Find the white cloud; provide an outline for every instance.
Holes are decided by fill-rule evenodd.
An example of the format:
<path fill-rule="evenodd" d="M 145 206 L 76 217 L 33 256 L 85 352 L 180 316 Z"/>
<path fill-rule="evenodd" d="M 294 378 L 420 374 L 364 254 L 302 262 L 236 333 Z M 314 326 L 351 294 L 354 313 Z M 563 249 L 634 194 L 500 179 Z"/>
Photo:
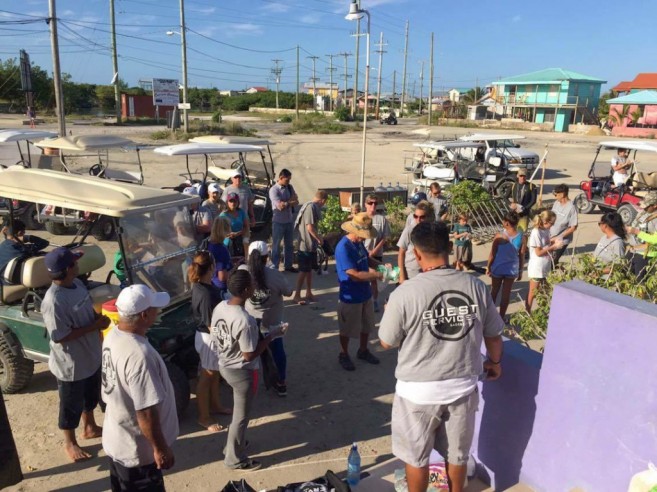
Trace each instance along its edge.
<path fill-rule="evenodd" d="M 226 36 L 232 37 L 236 35 L 259 35 L 263 34 L 263 30 L 261 26 L 248 23 L 238 23 L 234 24 L 231 24 L 229 29 L 225 31 Z"/>
<path fill-rule="evenodd" d="M 206 14 L 211 14 L 216 12 L 216 8 L 212 7 L 208 7 L 210 8 L 194 9 L 193 8 L 193 12 L 196 13 Z"/>
<path fill-rule="evenodd" d="M 261 10 L 266 12 L 273 13 L 284 13 L 290 10 L 291 7 L 289 5 L 281 3 L 268 3 L 262 7 Z"/>
<path fill-rule="evenodd" d="M 320 23 L 322 17 L 318 14 L 306 14 L 299 19 L 300 22 L 306 24 L 316 24 Z"/>
<path fill-rule="evenodd" d="M 515 23 L 520 22 L 522 19 L 521 15 L 516 15 L 512 18 L 512 22 Z"/>

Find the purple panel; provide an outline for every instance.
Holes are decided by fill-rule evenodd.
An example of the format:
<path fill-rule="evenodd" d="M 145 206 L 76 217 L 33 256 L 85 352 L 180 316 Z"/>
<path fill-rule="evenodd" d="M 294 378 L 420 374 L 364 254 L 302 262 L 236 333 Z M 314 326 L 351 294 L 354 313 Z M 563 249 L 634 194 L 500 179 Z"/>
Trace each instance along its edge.
<path fill-rule="evenodd" d="M 657 306 L 576 281 L 555 287 L 549 323 L 549 332 L 542 367 L 532 434 L 525 452 L 520 481 L 540 491 L 565 491 L 579 486 L 586 491 L 615 492 L 626 490 L 632 475 L 647 468 L 648 461 L 657 459 L 657 336 Z"/>

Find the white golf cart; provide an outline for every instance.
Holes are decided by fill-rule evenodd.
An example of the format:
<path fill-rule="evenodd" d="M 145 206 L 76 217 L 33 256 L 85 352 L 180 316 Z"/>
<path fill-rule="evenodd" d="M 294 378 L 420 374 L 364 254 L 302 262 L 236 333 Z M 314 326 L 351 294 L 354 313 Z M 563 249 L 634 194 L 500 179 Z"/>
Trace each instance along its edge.
<path fill-rule="evenodd" d="M 506 167 L 512 172 L 516 172 L 520 168 L 524 168 L 528 171 L 534 170 L 540 164 L 540 158 L 538 154 L 534 152 L 521 149 L 519 144 L 515 141 L 526 139 L 523 135 L 509 134 L 483 133 L 477 133 L 460 137 L 459 140 L 466 142 L 475 142 L 484 144 L 486 148 L 485 153 L 485 160 L 487 161 L 492 157 L 500 157 L 502 165 Z M 474 151 L 469 157 L 474 160 L 475 156 Z"/>
<path fill-rule="evenodd" d="M 193 231 L 189 207 L 199 199 L 171 191 L 49 170 L 11 168 L 3 172 L 0 181 L 0 195 L 15 200 L 23 200 L 78 212 L 90 212 L 96 216 L 95 225 L 102 220 L 112 220 L 118 233 L 118 244 L 127 284 L 145 284 L 155 290 L 169 292 L 171 300 L 147 335 L 151 344 L 164 358 L 174 386 L 178 413 L 182 412 L 189 401 L 189 377 L 195 377 L 198 365 L 198 356 L 194 348 L 195 324 L 189 315 L 190 286 L 186 279 L 186 270 L 196 249 L 188 240 Z M 50 283 L 43 256 L 16 259 L 4 270 L 3 275 L 11 274 L 11 285 L 6 282 L 0 288 L 0 381 L 3 391 L 14 392 L 27 385 L 32 373 L 33 361 L 48 361 L 49 339 L 38 304 Z M 109 285 L 109 276 L 102 282 L 92 280 L 94 273 L 106 263 L 105 253 L 97 244 L 86 244 L 87 232 L 68 246 L 86 252 L 80 261 L 80 269 L 96 308 L 118 295 L 119 285 Z"/>

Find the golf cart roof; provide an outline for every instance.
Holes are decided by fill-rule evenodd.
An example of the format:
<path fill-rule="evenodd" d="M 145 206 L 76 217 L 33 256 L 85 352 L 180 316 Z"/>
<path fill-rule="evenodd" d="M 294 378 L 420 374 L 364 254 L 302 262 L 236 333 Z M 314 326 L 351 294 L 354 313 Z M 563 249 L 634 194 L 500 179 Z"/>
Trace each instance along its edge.
<path fill-rule="evenodd" d="M 17 168 L 13 167 L 0 172 L 0 196 L 11 199 L 63 207 L 71 209 L 91 212 L 114 217 L 121 217 L 153 210 L 185 205 L 199 201 L 199 197 L 176 192 L 88 176 L 77 175 L 50 170 Z"/>
<path fill-rule="evenodd" d="M 276 144 L 264 138 L 256 137 L 233 136 L 217 135 L 208 135 L 191 138 L 189 142 L 204 143 L 235 144 L 242 145 L 269 146 Z"/>
<path fill-rule="evenodd" d="M 613 141 L 604 141 L 599 143 L 600 147 L 607 149 L 617 149 L 640 150 L 652 152 L 657 152 L 657 143 L 650 142 L 638 140 L 617 140 Z"/>
<path fill-rule="evenodd" d="M 511 134 L 481 133 L 476 133 L 474 134 L 468 135 L 460 137 L 459 140 L 468 141 L 478 141 L 501 140 L 519 140 L 527 138 L 523 135 Z"/>
<path fill-rule="evenodd" d="M 110 135 L 83 135 L 79 136 L 69 136 L 43 140 L 35 144 L 39 148 L 53 148 L 68 151 L 83 151 L 98 150 L 112 148 L 136 147 L 138 145 L 131 140 L 116 136 Z"/>
<path fill-rule="evenodd" d="M 443 150 L 447 150 L 461 148 L 478 148 L 483 146 L 483 144 L 479 142 L 453 141 L 442 141 L 437 142 L 433 142 L 419 143 L 414 144 L 415 147 L 436 149 Z"/>
<path fill-rule="evenodd" d="M 36 139 L 52 138 L 57 137 L 57 133 L 43 130 L 12 129 L 7 129 L 5 130 L 0 130 L 0 142 L 30 141 L 34 141 Z"/>
<path fill-rule="evenodd" d="M 179 144 L 160 147 L 153 149 L 155 153 L 172 156 L 181 155 L 191 155 L 214 154 L 229 153 L 252 152 L 263 152 L 263 147 L 251 145 L 209 143 L 191 142 L 192 143 Z"/>

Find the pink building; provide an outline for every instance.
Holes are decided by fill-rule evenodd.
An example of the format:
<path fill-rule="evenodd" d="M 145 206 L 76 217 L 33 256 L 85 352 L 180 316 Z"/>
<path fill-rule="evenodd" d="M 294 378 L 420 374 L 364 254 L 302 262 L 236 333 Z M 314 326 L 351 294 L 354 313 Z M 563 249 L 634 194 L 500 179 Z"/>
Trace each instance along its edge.
<path fill-rule="evenodd" d="M 609 123 L 612 127 L 612 135 L 622 137 L 653 137 L 657 135 L 657 90 L 643 90 L 638 92 L 633 92 L 622 96 L 607 100 L 609 107 Z"/>

